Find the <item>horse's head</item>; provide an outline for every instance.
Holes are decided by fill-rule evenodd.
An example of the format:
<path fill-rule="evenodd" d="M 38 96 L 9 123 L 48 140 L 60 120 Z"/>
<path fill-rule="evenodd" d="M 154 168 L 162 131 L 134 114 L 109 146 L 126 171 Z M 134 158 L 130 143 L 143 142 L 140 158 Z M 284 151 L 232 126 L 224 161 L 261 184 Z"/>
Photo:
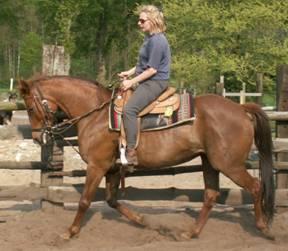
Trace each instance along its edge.
<path fill-rule="evenodd" d="M 49 136 L 51 128 L 53 124 L 54 118 L 54 114 L 57 108 L 56 103 L 51 100 L 44 92 L 40 87 L 39 83 L 20 80 L 18 84 L 19 91 L 25 103 L 29 118 L 32 130 L 32 136 L 33 140 L 40 144 L 45 144 L 47 136 Z"/>

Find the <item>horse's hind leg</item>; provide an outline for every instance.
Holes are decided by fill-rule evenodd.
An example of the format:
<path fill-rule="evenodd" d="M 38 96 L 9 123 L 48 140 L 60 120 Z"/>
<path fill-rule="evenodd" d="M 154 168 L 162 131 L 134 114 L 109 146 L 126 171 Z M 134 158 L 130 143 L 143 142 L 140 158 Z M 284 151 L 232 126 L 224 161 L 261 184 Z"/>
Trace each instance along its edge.
<path fill-rule="evenodd" d="M 196 237 L 200 234 L 208 219 L 210 213 L 215 203 L 217 198 L 219 195 L 219 172 L 212 167 L 209 161 L 205 155 L 201 156 L 202 160 L 203 172 L 205 188 L 203 205 L 200 212 L 196 222 L 196 227 L 190 232 L 188 237 Z"/>
<path fill-rule="evenodd" d="M 246 190 L 252 194 L 254 202 L 254 207 L 256 223 L 257 228 L 263 232 L 264 234 L 268 234 L 268 228 L 262 208 L 261 195 L 261 186 L 259 181 L 258 178 L 252 177 L 248 172 L 244 164 L 237 167 L 239 168 L 235 167 L 232 169 L 228 169 L 224 174 L 232 180 L 238 185 Z"/>
<path fill-rule="evenodd" d="M 121 176 L 120 171 L 116 171 L 118 172 L 108 173 L 106 175 L 106 200 L 109 206 L 115 209 L 121 214 L 133 222 L 138 224 L 143 225 L 142 221 L 142 217 L 141 215 L 134 212 L 133 211 L 117 201 L 117 195 L 118 193 Z"/>

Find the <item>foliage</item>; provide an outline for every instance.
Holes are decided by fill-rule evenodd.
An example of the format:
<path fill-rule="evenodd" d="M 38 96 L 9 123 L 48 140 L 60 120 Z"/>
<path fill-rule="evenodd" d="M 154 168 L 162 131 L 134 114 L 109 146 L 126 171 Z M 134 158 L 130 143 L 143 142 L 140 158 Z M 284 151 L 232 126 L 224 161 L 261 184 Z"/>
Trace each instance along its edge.
<path fill-rule="evenodd" d="M 220 75 L 225 75 L 228 84 L 245 82 L 249 85 L 254 85 L 257 71 L 265 74 L 265 83 L 270 86 L 275 75 L 276 66 L 287 62 L 288 56 L 287 37 L 288 5 L 287 1 L 267 1 L 263 0 L 251 1 L 208 1 L 192 0 L 188 1 L 170 0 L 164 1 L 164 3 L 169 25 L 169 34 L 174 53 L 174 74 L 175 79 L 183 81 L 185 85 L 194 85 L 200 88 L 204 91 L 207 90 L 207 85 L 213 84 L 218 80 Z M 198 82 L 200 78 L 206 85 Z"/>
<path fill-rule="evenodd" d="M 33 74 L 41 72 L 42 47 L 42 41 L 40 37 L 35 33 L 34 32 L 30 32 L 25 35 L 25 36 L 21 45 L 20 53 L 22 60 L 22 67 L 20 71 L 20 76 L 23 77 L 27 78 L 31 76 L 31 69 Z"/>
<path fill-rule="evenodd" d="M 41 43 L 64 45 L 71 58 L 71 74 L 89 78 L 96 78 L 103 83 L 108 83 L 115 73 L 134 66 L 137 61 L 138 50 L 142 42 L 143 36 L 137 29 L 137 16 L 133 13 L 138 4 L 151 3 L 163 8 L 168 26 L 167 34 L 172 48 L 172 77 L 171 81 L 173 85 L 193 89 L 196 93 L 213 92 L 214 85 L 221 75 L 225 75 L 225 86 L 228 90 L 239 91 L 241 84 L 245 81 L 248 91 L 255 90 L 256 73 L 264 73 L 264 92 L 274 92 L 276 65 L 287 63 L 288 59 L 288 0 L 247 0 L 243 1 L 233 0 L 163 0 L 156 1 L 134 0 L 24 0 L 0 0 L 0 81 L 6 81 L 11 77 L 23 76 L 28 77 L 36 71 L 41 71 Z"/>

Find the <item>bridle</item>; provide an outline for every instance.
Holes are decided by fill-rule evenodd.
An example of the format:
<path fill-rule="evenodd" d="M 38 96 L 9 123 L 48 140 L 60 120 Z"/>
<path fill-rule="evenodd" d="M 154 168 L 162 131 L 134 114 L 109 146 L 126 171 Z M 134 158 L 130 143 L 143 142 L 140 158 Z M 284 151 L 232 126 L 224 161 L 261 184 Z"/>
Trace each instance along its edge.
<path fill-rule="evenodd" d="M 56 114 L 49 106 L 48 99 L 45 99 L 38 85 L 35 85 L 35 87 L 37 94 L 31 94 L 33 95 L 25 98 L 32 98 L 33 105 L 43 116 L 42 120 L 43 122 L 43 127 L 37 128 L 33 128 L 31 132 L 41 132 L 41 142 L 38 143 L 42 146 L 45 145 L 51 140 L 54 140 L 55 136 L 61 137 L 63 140 L 72 146 L 71 143 L 64 138 L 63 133 L 70 129 L 70 128 L 76 124 L 81 120 L 87 117 L 93 113 L 101 110 L 114 99 L 113 95 L 109 100 L 105 101 L 98 106 L 83 114 L 74 118 L 65 120 L 64 122 L 56 123 L 57 119 Z M 35 112 L 32 106 L 31 108 L 26 108 L 30 119 L 31 114 Z M 78 150 L 75 151 L 79 153 Z"/>
<path fill-rule="evenodd" d="M 56 121 L 55 112 L 49 107 L 48 100 L 44 98 L 42 93 L 40 89 L 36 84 L 35 87 L 37 93 L 34 93 L 28 96 L 25 96 L 25 99 L 32 99 L 32 106 L 27 108 L 28 115 L 31 123 L 31 118 L 32 114 L 38 112 L 36 113 L 42 114 L 43 118 L 41 119 L 43 122 L 44 127 L 36 128 L 32 128 L 31 131 L 34 132 L 41 132 L 41 142 L 37 142 L 41 145 L 45 145 L 48 141 L 48 137 L 51 138 L 53 134 L 52 129 L 54 122 Z"/>

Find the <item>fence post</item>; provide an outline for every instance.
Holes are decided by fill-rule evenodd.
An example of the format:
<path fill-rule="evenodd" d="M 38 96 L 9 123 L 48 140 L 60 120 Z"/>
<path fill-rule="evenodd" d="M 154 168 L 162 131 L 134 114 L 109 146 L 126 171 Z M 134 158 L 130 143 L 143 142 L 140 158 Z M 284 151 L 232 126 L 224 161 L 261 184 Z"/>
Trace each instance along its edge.
<path fill-rule="evenodd" d="M 258 93 L 262 93 L 263 95 L 263 73 L 257 73 L 256 80 L 256 92 Z M 256 103 L 260 105 L 262 105 L 262 95 L 257 97 L 256 98 Z"/>
<path fill-rule="evenodd" d="M 224 90 L 224 76 L 220 76 L 220 82 L 217 82 L 216 85 L 216 89 L 215 91 L 217 95 L 223 96 Z"/>
<path fill-rule="evenodd" d="M 64 148 L 57 143 L 57 139 L 51 141 L 41 148 L 41 161 L 45 163 L 48 168 L 46 170 L 42 170 L 41 175 L 41 186 L 47 187 L 52 186 L 58 186 L 63 184 L 63 177 L 52 177 L 48 175 L 53 171 L 63 171 L 64 163 L 63 157 L 64 155 Z M 55 75 L 69 75 L 70 65 L 70 58 L 69 54 L 65 52 L 65 48 L 63 46 L 51 45 L 43 45 L 42 71 L 43 74 L 48 76 Z M 50 207 L 53 205 L 46 201 L 42 201 L 42 207 Z"/>
<path fill-rule="evenodd" d="M 63 177 L 50 177 L 49 174 L 53 171 L 57 170 L 58 171 L 63 171 L 64 163 L 64 150 L 63 146 L 59 146 L 56 141 L 52 141 L 47 144 L 41 147 L 41 161 L 45 163 L 46 163 L 46 165 L 47 169 L 42 169 L 41 172 L 41 187 L 58 186 L 63 185 Z M 42 208 L 45 208 L 50 207 L 53 205 L 49 202 L 44 200 L 41 203 Z"/>
<path fill-rule="evenodd" d="M 277 88 L 276 92 L 277 106 L 277 111 L 288 111 L 288 65 L 281 65 L 277 67 Z M 288 125 L 287 121 L 277 121 L 276 124 L 276 132 L 277 138 L 288 138 Z M 277 174 L 277 188 L 288 188 L 288 175 L 286 174 Z M 288 154 L 286 153 L 278 153 L 277 156 L 277 160 L 280 161 L 288 161 Z"/>
<path fill-rule="evenodd" d="M 240 92 L 240 104 L 245 104 L 246 102 L 246 95 L 245 97 L 246 93 L 246 83 L 243 82 L 242 85 L 242 90 Z"/>

